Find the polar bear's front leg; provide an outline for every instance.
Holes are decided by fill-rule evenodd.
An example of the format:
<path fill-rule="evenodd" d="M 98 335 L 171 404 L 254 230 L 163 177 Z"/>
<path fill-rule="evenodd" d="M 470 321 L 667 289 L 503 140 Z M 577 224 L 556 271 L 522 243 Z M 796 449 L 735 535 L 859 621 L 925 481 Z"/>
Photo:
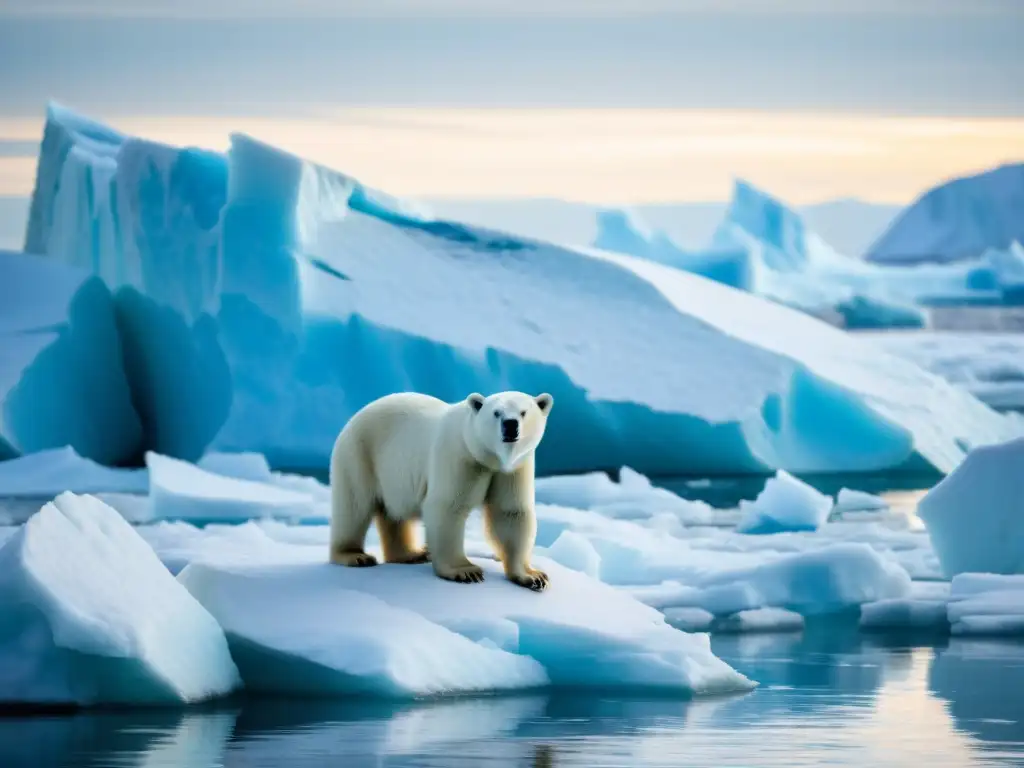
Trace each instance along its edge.
<path fill-rule="evenodd" d="M 536 537 L 536 520 L 533 501 L 533 465 L 531 460 L 515 473 L 495 475 L 487 494 L 484 506 L 484 522 L 485 532 L 505 570 L 506 577 L 515 584 L 536 591 L 543 591 L 550 584 L 547 574 L 531 567 L 530 560 Z"/>
<path fill-rule="evenodd" d="M 440 578 L 461 583 L 475 583 L 484 581 L 483 569 L 471 563 L 466 556 L 464 550 L 464 540 L 465 524 L 470 511 L 453 504 L 446 504 L 437 499 L 433 499 L 428 496 L 423 505 L 422 513 L 427 549 L 429 553 L 435 574 Z"/>

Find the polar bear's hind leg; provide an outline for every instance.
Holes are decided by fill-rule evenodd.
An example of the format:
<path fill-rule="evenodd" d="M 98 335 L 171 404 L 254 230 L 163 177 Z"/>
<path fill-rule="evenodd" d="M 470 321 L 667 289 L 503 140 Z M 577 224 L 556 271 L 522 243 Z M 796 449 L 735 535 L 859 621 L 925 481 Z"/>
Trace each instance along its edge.
<path fill-rule="evenodd" d="M 385 562 L 400 564 L 421 564 L 430 561 L 428 550 L 415 548 L 415 538 L 414 521 L 409 519 L 399 520 L 389 518 L 385 510 L 381 507 L 375 514 L 375 520 L 381 543 Z"/>
<path fill-rule="evenodd" d="M 373 498 L 367 498 L 360 491 L 359 485 L 352 483 L 347 472 L 342 472 L 332 479 L 332 512 L 330 530 L 330 561 L 335 564 L 351 567 L 365 567 L 378 565 L 375 557 L 365 552 L 365 538 L 378 505 Z"/>

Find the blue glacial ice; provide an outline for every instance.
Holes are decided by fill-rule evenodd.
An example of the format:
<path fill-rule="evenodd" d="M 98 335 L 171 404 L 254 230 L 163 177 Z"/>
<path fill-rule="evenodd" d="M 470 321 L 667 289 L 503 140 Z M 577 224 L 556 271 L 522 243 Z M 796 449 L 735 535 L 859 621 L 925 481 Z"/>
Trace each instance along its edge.
<path fill-rule="evenodd" d="M 925 495 L 918 505 L 917 514 L 926 525 L 946 579 L 965 573 L 1024 574 L 1024 437 L 1001 444 L 980 447 L 970 452 L 961 464 Z"/>
<path fill-rule="evenodd" d="M 979 174 L 950 180 L 926 192 L 898 216 L 871 247 L 864 258 L 871 262 L 890 265 L 934 262 L 941 263 L 975 259 L 990 249 L 1006 249 L 1015 241 L 1024 241 L 1024 221 L 1020 213 L 1024 204 L 1024 163 L 1003 165 Z"/>
<path fill-rule="evenodd" d="M 299 560 L 291 563 L 194 562 L 178 578 L 226 629 L 246 687 L 280 693 L 368 693 L 401 696 L 545 686 L 650 689 L 685 695 L 748 690 L 755 684 L 713 655 L 707 635 L 688 635 L 667 625 L 661 614 L 620 591 L 541 558 L 534 562 L 549 573 L 556 587 L 539 595 L 517 587 L 503 579 L 499 563 L 481 559 L 488 580 L 470 588 L 432 577 L 429 566 L 382 565 L 372 569 L 347 569 Z M 323 618 L 344 610 L 345 621 L 325 622 Z M 268 600 L 276 606 L 273 613 L 266 612 Z"/>
<path fill-rule="evenodd" d="M 789 531 L 815 531 L 825 523 L 834 506 L 833 498 L 820 492 L 781 469 L 767 481 L 761 492 L 754 501 L 740 501 L 741 518 L 737 525 L 737 532 L 753 535 L 773 534 Z"/>
<path fill-rule="evenodd" d="M 68 704 L 176 704 L 199 701 L 227 694 L 241 683 L 221 626 L 161 564 L 153 550 L 118 513 L 94 497 L 64 493 L 44 506 L 0 548 L 0 601 L 4 612 L 0 624 L 0 699 L 7 703 Z"/>
<path fill-rule="evenodd" d="M 417 390 L 454 402 L 474 390 L 552 391 L 559 405 L 537 459 L 542 473 L 628 466 L 647 475 L 692 473 L 953 468 L 964 448 L 1017 435 L 1022 428 L 932 375 L 806 316 L 665 265 L 604 251 L 566 248 L 433 218 L 335 172 L 305 162 L 244 136 L 234 135 L 227 155 L 168 147 L 120 135 L 54 106 L 48 112 L 26 249 L 94 269 L 114 291 L 125 347 L 126 366 L 151 450 L 194 461 L 207 452 L 256 451 L 277 469 L 323 469 L 339 427 L 364 403 L 395 390 Z"/>
<path fill-rule="evenodd" d="M 85 270 L 30 255 L 0 251 L 0 418 L 0 459 L 70 445 L 83 456 L 109 465 L 133 458 L 141 448 L 141 427 L 132 402 L 122 362 L 122 351 L 110 292 L 102 281 Z"/>
<path fill-rule="evenodd" d="M 811 229 L 797 212 L 747 182 L 737 181 L 729 208 L 707 247 L 696 252 L 682 249 L 665 233 L 647 228 L 636 216 L 613 209 L 599 214 L 596 246 L 674 266 L 759 295 L 851 329 L 920 328 L 927 324 L 926 306 L 948 304 L 1000 304 L 1017 302 L 1012 254 L 1002 259 L 998 269 L 987 256 L 964 263 L 882 267 L 840 254 Z"/>

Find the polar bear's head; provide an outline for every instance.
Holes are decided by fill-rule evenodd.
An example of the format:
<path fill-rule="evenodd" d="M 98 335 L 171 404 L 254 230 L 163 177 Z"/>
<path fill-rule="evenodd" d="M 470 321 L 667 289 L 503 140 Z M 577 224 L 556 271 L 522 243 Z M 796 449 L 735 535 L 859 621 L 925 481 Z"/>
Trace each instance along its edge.
<path fill-rule="evenodd" d="M 495 394 L 486 398 L 475 392 L 466 399 L 471 411 L 471 431 L 475 443 L 486 452 L 496 457 L 502 471 L 508 472 L 514 470 L 539 444 L 544 434 L 548 417 L 553 403 L 553 397 L 546 393 L 534 397 L 521 392 L 509 391 Z"/>

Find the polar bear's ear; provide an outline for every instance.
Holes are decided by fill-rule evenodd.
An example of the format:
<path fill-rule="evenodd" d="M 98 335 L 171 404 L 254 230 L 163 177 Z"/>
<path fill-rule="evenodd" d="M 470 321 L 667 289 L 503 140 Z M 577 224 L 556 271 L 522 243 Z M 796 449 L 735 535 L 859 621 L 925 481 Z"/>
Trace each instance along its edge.
<path fill-rule="evenodd" d="M 468 396 L 467 401 L 474 411 L 475 412 L 479 412 L 482 408 L 484 404 L 484 397 L 478 393 L 473 393 Z"/>
<path fill-rule="evenodd" d="M 548 412 L 553 404 L 553 396 L 547 393 L 543 393 L 535 398 L 537 405 L 542 412 Z"/>

